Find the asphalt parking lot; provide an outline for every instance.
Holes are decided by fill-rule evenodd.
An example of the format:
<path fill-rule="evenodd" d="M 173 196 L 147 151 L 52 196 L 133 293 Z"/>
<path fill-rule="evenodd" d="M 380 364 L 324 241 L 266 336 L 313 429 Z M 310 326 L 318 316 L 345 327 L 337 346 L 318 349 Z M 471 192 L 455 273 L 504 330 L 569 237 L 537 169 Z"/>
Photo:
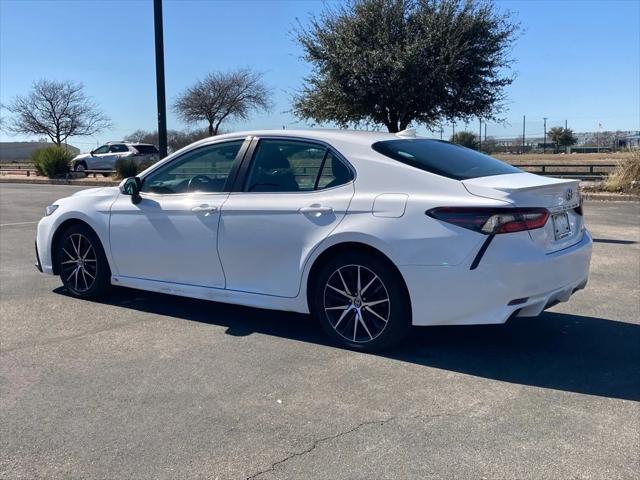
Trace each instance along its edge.
<path fill-rule="evenodd" d="M 339 479 L 480 478 L 639 478 L 640 467 L 640 204 L 589 202 L 585 205 L 587 223 L 595 239 L 590 284 L 567 304 L 560 304 L 536 319 L 516 319 L 505 326 L 417 328 L 403 347 L 380 356 L 357 353 L 329 346 L 318 326 L 305 316 L 238 307 L 117 288 L 104 303 L 75 300 L 65 294 L 58 279 L 38 273 L 33 266 L 34 227 L 46 204 L 78 189 L 65 186 L 1 184 L 0 193 L 0 478 L 158 479 L 163 478 L 334 478 Z"/>

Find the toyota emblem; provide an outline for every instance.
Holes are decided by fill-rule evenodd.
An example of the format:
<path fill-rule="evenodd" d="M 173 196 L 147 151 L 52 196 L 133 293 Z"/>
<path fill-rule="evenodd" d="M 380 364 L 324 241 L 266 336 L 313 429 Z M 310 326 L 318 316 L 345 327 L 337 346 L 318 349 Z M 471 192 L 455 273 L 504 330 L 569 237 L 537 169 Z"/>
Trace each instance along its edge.
<path fill-rule="evenodd" d="M 567 201 L 571 201 L 574 195 L 574 193 L 572 189 L 570 188 L 566 190 L 565 198 Z"/>

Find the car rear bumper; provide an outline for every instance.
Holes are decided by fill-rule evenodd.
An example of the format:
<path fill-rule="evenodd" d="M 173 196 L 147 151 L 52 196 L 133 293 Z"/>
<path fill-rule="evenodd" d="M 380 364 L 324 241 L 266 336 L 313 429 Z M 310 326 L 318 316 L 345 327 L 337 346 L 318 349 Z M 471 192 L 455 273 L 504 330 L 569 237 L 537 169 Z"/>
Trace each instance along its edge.
<path fill-rule="evenodd" d="M 407 265 L 399 267 L 407 285 L 411 299 L 414 325 L 504 324 L 512 315 L 523 316 L 537 316 L 545 309 L 559 302 L 567 301 L 573 293 L 585 287 L 588 279 L 592 242 L 590 234 L 585 230 L 581 239 L 577 244 L 563 250 L 548 254 L 529 248 L 517 249 L 514 256 L 514 249 L 504 250 L 492 245 L 477 268 L 471 271 L 466 263 L 456 266 L 429 266 Z"/>

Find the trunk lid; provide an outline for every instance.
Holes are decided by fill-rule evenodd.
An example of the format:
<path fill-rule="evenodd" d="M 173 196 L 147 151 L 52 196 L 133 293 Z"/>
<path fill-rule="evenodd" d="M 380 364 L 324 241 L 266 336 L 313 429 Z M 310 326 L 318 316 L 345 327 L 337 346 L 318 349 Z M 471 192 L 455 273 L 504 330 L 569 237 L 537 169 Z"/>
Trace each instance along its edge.
<path fill-rule="evenodd" d="M 535 244 L 548 253 L 563 249 L 579 242 L 582 237 L 583 227 L 583 218 L 575 208 L 580 207 L 579 180 L 550 178 L 523 172 L 517 173 L 474 178 L 462 181 L 463 185 L 472 195 L 504 201 L 518 207 L 543 207 L 548 209 L 551 215 L 544 227 L 528 231 Z"/>

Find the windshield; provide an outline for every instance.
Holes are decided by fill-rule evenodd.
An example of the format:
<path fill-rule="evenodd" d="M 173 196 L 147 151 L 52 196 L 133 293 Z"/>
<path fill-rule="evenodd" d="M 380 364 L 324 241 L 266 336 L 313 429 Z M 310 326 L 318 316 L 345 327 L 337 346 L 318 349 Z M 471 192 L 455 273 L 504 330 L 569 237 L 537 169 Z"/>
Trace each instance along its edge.
<path fill-rule="evenodd" d="M 372 148 L 379 153 L 398 161 L 429 172 L 450 178 L 460 180 L 482 177 L 522 172 L 521 170 L 506 163 L 471 149 L 443 141 L 426 139 L 400 139 L 383 141 L 372 144 Z"/>

